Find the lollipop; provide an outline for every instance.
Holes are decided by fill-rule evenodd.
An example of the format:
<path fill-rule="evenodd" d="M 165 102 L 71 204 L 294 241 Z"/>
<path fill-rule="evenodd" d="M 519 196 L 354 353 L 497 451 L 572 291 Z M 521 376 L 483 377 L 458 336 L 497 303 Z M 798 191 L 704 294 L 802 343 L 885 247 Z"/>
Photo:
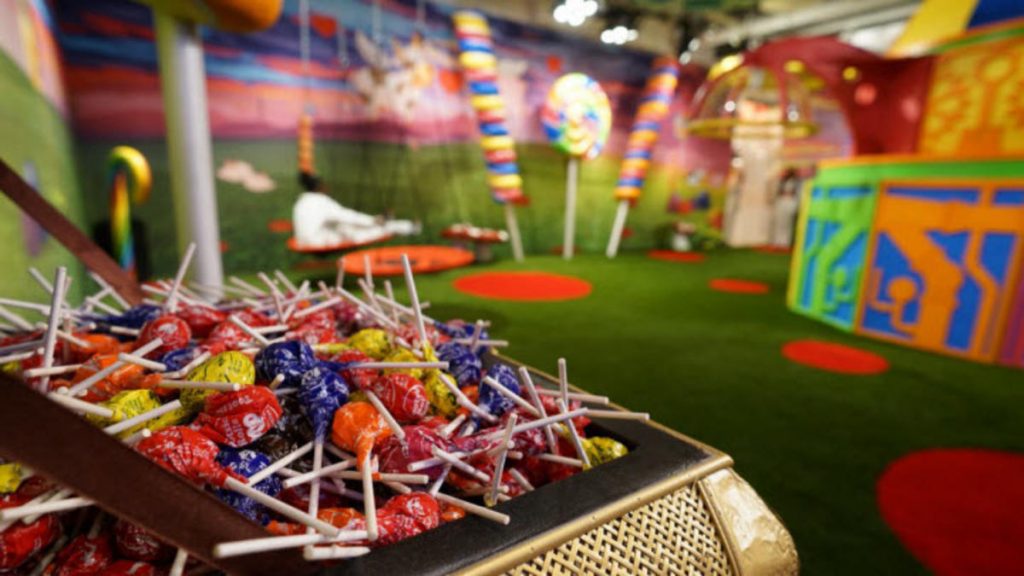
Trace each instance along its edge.
<path fill-rule="evenodd" d="M 466 346 L 453 342 L 446 342 L 438 347 L 436 351 L 439 359 L 449 363 L 449 371 L 455 378 L 460 387 L 478 384 L 480 380 L 482 371 L 482 364 L 479 357 Z"/>
<path fill-rule="evenodd" d="M 322 365 L 318 365 L 309 370 L 303 375 L 298 394 L 305 413 L 312 426 L 314 435 L 314 450 L 312 471 L 317 474 L 322 466 L 324 440 L 332 423 L 333 417 L 340 407 L 348 401 L 349 389 L 343 378 Z M 310 489 L 308 510 L 309 515 L 317 515 L 320 490 L 320 481 L 314 481 Z"/>
<path fill-rule="evenodd" d="M 119 519 L 115 524 L 113 530 L 115 547 L 120 555 L 130 559 L 150 562 L 168 560 L 173 554 L 173 548 L 162 542 L 152 534 L 139 526 L 123 519 Z"/>
<path fill-rule="evenodd" d="M 240 476 L 248 478 L 260 472 L 270 465 L 270 459 L 265 455 L 254 450 L 244 449 L 240 450 L 222 450 L 217 458 L 218 463 Z M 219 498 L 248 518 L 261 524 L 266 525 L 270 520 L 264 507 L 250 498 L 229 490 L 217 490 L 216 493 Z M 254 488 L 270 496 L 277 496 L 282 490 L 281 481 L 273 475 L 255 484 Z"/>
<path fill-rule="evenodd" d="M 574 252 L 576 193 L 578 181 L 578 162 L 580 158 L 591 159 L 597 156 L 603 148 L 611 129 L 611 111 L 607 96 L 596 81 L 581 73 L 572 73 L 563 76 L 556 81 L 549 92 L 541 113 L 541 119 L 546 135 L 554 147 L 568 155 L 566 198 L 566 213 L 563 246 L 563 258 L 571 259 Z"/>
<path fill-rule="evenodd" d="M 581 73 L 570 73 L 559 78 L 549 91 L 541 112 L 541 119 L 546 135 L 554 147 L 571 157 L 591 159 L 599 155 L 608 137 L 611 127 L 611 111 L 608 98 L 597 82 L 591 78 Z"/>
<path fill-rule="evenodd" d="M 472 11 L 459 11 L 452 15 L 460 52 L 459 60 L 472 95 L 470 101 L 477 115 L 488 173 L 488 182 L 494 201 L 504 206 L 514 256 L 517 261 L 524 259 L 520 234 L 512 204 L 525 202 L 525 197 L 522 192 L 522 180 L 519 174 L 513 140 L 506 125 L 504 104 L 500 95 L 497 83 L 496 61 L 487 22 L 483 15 Z"/>
<path fill-rule="evenodd" d="M 53 573 L 57 576 L 69 576 L 100 573 L 113 562 L 113 552 L 109 537 L 103 536 L 80 535 L 67 544 L 57 555 L 54 561 L 55 569 Z"/>
<path fill-rule="evenodd" d="M 422 382 L 409 374 L 399 373 L 392 373 L 381 376 L 370 385 L 369 390 L 376 394 L 390 413 L 400 422 L 416 422 L 425 416 L 430 406 L 426 390 Z"/>
<path fill-rule="evenodd" d="M 215 394 L 205 398 L 205 408 L 196 418 L 191 427 L 217 443 L 237 448 L 254 442 L 273 427 L 282 414 L 282 409 L 272 390 L 262 386 L 247 386 L 238 391 Z"/>
<path fill-rule="evenodd" d="M 142 204 L 148 199 L 152 182 L 150 167 L 144 156 L 136 149 L 125 146 L 118 146 L 112 150 L 108 158 L 108 184 L 110 191 L 111 244 L 114 257 L 122 268 L 134 273 L 135 267 L 134 241 L 132 236 L 130 207 L 131 203 Z"/>
<path fill-rule="evenodd" d="M 364 512 L 367 519 L 367 529 L 369 540 L 374 542 L 379 534 L 376 519 L 376 506 L 371 475 L 370 456 L 375 443 L 391 434 L 391 430 L 382 414 L 371 404 L 364 402 L 349 402 L 341 407 L 335 414 L 332 426 L 332 439 L 335 444 L 342 448 L 356 453 L 358 466 L 362 474 L 364 495 Z"/>
<path fill-rule="evenodd" d="M 639 198 L 651 159 L 653 147 L 657 140 L 662 121 L 667 115 L 678 81 L 679 67 L 676 59 L 668 56 L 656 58 L 653 63 L 652 71 L 647 81 L 628 141 L 615 192 L 615 197 L 619 202 L 613 227 L 606 254 L 610 258 L 616 256 L 629 208 Z"/>

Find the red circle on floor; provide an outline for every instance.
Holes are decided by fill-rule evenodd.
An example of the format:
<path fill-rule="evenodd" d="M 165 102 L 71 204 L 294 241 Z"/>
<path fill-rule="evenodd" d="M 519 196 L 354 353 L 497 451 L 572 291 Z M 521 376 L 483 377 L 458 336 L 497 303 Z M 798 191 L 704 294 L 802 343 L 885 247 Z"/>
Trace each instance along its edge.
<path fill-rule="evenodd" d="M 768 293 L 770 289 L 767 284 L 760 282 L 723 278 L 710 280 L 709 286 L 714 290 L 722 292 L 749 294 L 763 294 Z"/>
<path fill-rule="evenodd" d="M 799 340 L 787 343 L 782 348 L 782 354 L 788 359 L 797 363 L 827 371 L 846 374 L 869 375 L 882 373 L 888 370 L 889 364 L 885 358 L 871 352 L 840 344 L 814 340 Z"/>
<path fill-rule="evenodd" d="M 876 483 L 877 499 L 881 515 L 905 547 L 924 565 L 939 576 L 992 576 L 1019 573 L 1024 563 L 1024 485 L 1024 455 L 982 449 L 937 449 L 912 453 L 891 463 Z"/>
<path fill-rule="evenodd" d="M 488 272 L 463 276 L 454 282 L 455 289 L 461 292 L 489 299 L 519 301 L 557 301 L 583 298 L 590 294 L 592 288 L 590 283 L 575 277 L 539 272 Z"/>
<path fill-rule="evenodd" d="M 668 250 L 652 250 L 647 253 L 648 258 L 666 261 L 676 262 L 693 263 L 705 261 L 705 255 L 700 253 L 688 252 L 679 252 Z"/>

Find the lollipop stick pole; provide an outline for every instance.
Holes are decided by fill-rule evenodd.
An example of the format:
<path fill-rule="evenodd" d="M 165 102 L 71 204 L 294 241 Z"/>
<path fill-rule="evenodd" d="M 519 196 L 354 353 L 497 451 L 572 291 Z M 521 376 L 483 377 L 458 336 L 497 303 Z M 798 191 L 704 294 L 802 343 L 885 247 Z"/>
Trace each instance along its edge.
<path fill-rule="evenodd" d="M 524 261 L 524 255 L 520 231 L 514 207 L 512 204 L 505 202 L 504 207 L 506 226 L 508 230 L 510 242 L 514 258 L 518 262 Z"/>
<path fill-rule="evenodd" d="M 223 487 L 248 497 L 278 513 L 294 521 L 313 528 L 319 532 L 329 536 L 335 536 L 339 533 L 339 529 L 283 502 L 265 494 L 248 485 L 241 482 L 232 477 L 228 477 Z"/>
<path fill-rule="evenodd" d="M 578 158 L 570 157 L 568 161 L 566 191 L 566 208 L 564 232 L 563 245 L 563 258 L 567 260 L 572 259 L 574 252 L 575 220 L 579 162 Z"/>
<path fill-rule="evenodd" d="M 609 242 L 607 247 L 606 254 L 607 258 L 614 258 L 617 254 L 622 235 L 629 209 L 629 200 L 620 200 L 617 209 Z"/>

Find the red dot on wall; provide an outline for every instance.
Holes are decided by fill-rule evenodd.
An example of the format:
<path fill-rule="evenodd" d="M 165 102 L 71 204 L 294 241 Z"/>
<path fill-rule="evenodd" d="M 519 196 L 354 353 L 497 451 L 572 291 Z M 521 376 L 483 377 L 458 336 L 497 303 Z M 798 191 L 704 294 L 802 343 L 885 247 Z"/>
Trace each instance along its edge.
<path fill-rule="evenodd" d="M 877 97 L 877 89 L 875 85 L 870 83 L 863 83 L 858 85 L 854 92 L 854 99 L 857 104 L 864 106 L 870 105 L 874 103 Z"/>

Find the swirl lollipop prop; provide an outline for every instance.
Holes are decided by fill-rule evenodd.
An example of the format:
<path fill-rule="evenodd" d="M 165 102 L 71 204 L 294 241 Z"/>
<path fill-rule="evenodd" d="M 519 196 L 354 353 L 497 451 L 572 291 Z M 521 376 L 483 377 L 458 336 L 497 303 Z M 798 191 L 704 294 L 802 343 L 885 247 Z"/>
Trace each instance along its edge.
<path fill-rule="evenodd" d="M 481 145 L 485 152 L 489 183 L 494 201 L 504 206 L 507 226 L 514 256 L 517 261 L 523 260 L 522 243 L 513 205 L 525 201 L 522 189 L 522 180 L 519 174 L 514 144 L 505 121 L 505 108 L 497 84 L 496 61 L 487 20 L 480 14 L 472 11 L 460 11 L 452 15 L 460 52 L 459 62 L 471 93 L 471 105 L 475 110 L 481 134 Z"/>
<path fill-rule="evenodd" d="M 662 122 L 667 115 L 678 82 L 679 68 L 676 59 L 669 57 L 659 57 L 654 60 L 651 74 L 647 81 L 628 141 L 614 197 L 618 200 L 618 206 L 606 253 L 610 259 L 616 256 L 627 216 L 630 207 L 640 196 L 650 162 L 653 147 L 657 141 Z"/>
<path fill-rule="evenodd" d="M 126 146 L 118 146 L 113 149 L 108 158 L 108 186 L 110 190 L 110 199 L 109 203 L 110 215 L 111 245 L 114 258 L 122 268 L 134 274 L 136 264 L 135 260 L 134 243 L 131 228 L 131 204 L 142 204 L 149 198 L 152 181 L 151 170 L 145 157 L 137 149 Z"/>
<path fill-rule="evenodd" d="M 579 163 L 580 158 L 590 159 L 595 158 L 603 148 L 611 128 L 611 113 L 609 101 L 606 94 L 595 80 L 581 73 L 570 73 L 559 78 L 552 87 L 542 108 L 541 117 L 545 133 L 554 147 L 568 155 L 566 198 L 566 213 L 563 246 L 563 258 L 571 259 L 574 252 L 575 218 Z"/>

